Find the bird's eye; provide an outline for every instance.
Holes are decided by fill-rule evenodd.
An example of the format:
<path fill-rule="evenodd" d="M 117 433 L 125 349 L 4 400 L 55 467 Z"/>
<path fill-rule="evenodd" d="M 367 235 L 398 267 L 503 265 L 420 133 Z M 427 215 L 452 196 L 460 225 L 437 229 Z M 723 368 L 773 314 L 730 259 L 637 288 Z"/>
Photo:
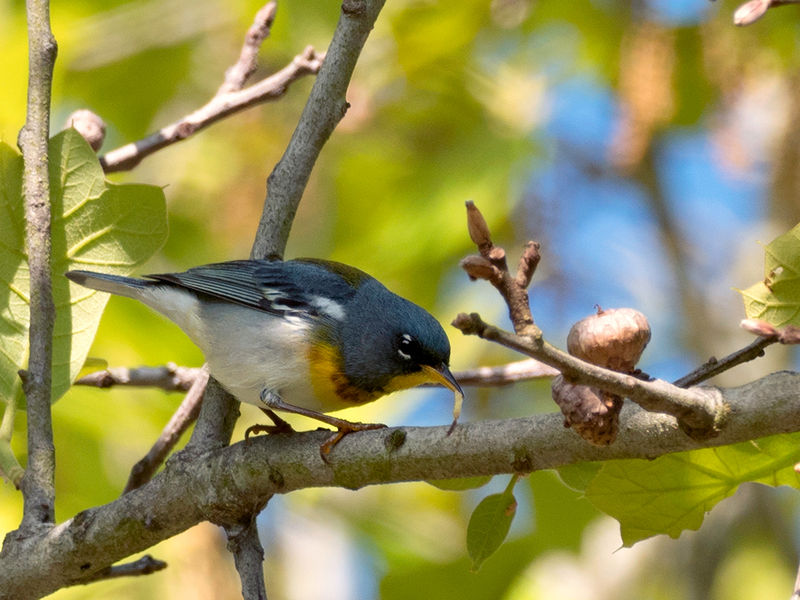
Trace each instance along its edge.
<path fill-rule="evenodd" d="M 411 360 L 412 357 L 413 347 L 415 343 L 413 337 L 408 334 L 404 334 L 400 336 L 399 342 L 399 346 L 397 352 L 400 357 L 405 360 Z"/>

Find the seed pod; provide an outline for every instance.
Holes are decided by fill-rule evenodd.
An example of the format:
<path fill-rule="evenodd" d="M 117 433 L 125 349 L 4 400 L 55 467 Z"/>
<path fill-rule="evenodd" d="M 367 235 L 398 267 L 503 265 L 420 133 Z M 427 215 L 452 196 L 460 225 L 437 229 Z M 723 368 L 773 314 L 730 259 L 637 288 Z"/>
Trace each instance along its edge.
<path fill-rule="evenodd" d="M 632 372 L 651 336 L 650 328 L 646 318 L 641 312 L 628 308 L 606 310 L 598 309 L 598 313 L 585 318 L 573 325 L 569 333 L 567 341 L 569 353 L 588 362 L 620 372 Z"/>
<path fill-rule="evenodd" d="M 619 413 L 622 407 L 623 401 L 619 396 L 583 385 L 574 385 L 566 381 L 560 374 L 552 382 L 552 397 L 559 406 L 565 418 L 564 427 L 571 427 L 584 439 L 597 446 L 606 446 L 612 444 L 617 435 L 619 420 Z"/>

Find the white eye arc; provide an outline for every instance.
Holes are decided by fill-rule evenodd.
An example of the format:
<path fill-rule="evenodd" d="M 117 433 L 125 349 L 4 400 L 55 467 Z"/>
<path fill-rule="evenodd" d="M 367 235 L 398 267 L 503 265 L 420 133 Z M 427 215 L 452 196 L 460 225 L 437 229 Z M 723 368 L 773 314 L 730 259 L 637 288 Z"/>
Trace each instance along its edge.
<path fill-rule="evenodd" d="M 409 334 L 403 334 L 400 339 L 400 346 L 408 349 L 412 345 L 413 339 Z M 401 349 L 398 349 L 397 352 L 400 357 L 405 360 L 411 360 L 411 354 L 405 352 Z"/>

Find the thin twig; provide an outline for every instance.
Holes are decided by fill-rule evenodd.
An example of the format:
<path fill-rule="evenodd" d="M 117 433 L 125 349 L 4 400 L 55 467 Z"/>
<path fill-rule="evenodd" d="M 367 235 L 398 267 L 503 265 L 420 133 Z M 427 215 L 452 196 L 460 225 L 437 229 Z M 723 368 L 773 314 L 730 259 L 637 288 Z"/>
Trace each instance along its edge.
<path fill-rule="evenodd" d="M 246 35 L 239 58 L 236 63 L 226 71 L 225 80 L 216 93 L 217 96 L 242 89 L 249 78 L 256 70 L 258 53 L 264 40 L 269 36 L 277 9 L 277 2 L 270 0 L 256 15 L 254 21 Z"/>
<path fill-rule="evenodd" d="M 74 385 L 108 388 L 115 386 L 154 387 L 169 391 L 188 391 L 200 375 L 203 369 L 179 366 L 169 362 L 166 366 L 129 368 L 125 367 L 113 367 L 103 370 L 90 373 L 75 381 Z"/>
<path fill-rule="evenodd" d="M 123 494 L 127 493 L 149 481 L 191 423 L 195 421 L 200 411 L 200 406 L 208 381 L 208 372 L 206 368 L 197 369 L 194 381 L 179 407 L 170 419 L 157 440 L 146 455 L 133 466 Z"/>
<path fill-rule="evenodd" d="M 128 368 L 124 367 L 114 367 L 89 374 L 76 381 L 74 385 L 102 388 L 109 388 L 114 386 L 153 387 L 168 391 L 188 391 L 202 372 L 201 368 L 179 366 L 171 363 L 165 366 Z M 489 387 L 502 386 L 518 382 L 557 376 L 559 371 L 535 359 L 527 359 L 496 366 L 482 366 L 452 373 L 461 386 Z"/>
<path fill-rule="evenodd" d="M 21 483 L 24 499 L 22 529 L 54 521 L 54 478 L 55 458 L 51 416 L 52 342 L 55 314 L 51 281 L 51 241 L 50 236 L 51 220 L 48 163 L 49 118 L 52 76 L 58 46 L 50 29 L 49 0 L 27 0 L 27 13 L 29 48 L 29 74 L 26 122 L 19 134 L 18 142 L 24 160 L 23 194 L 25 199 L 26 241 L 30 279 L 29 363 L 23 377 L 23 387 L 27 400 L 28 454 L 28 466 Z"/>
<path fill-rule="evenodd" d="M 322 66 L 319 71 L 297 126 L 284 154 L 269 176 L 267 196 L 250 258 L 266 258 L 270 256 L 282 256 L 298 206 L 314 165 L 324 145 L 348 108 L 346 93 L 357 60 L 385 0 L 343 0 L 341 15 Z"/>
<path fill-rule="evenodd" d="M 602 368 L 574 357 L 554 347 L 540 337 L 520 336 L 485 323 L 476 312 L 469 315 L 461 313 L 452 324 L 466 335 L 475 335 L 502 345 L 532 357 L 559 370 L 569 382 L 592 386 L 630 399 L 647 410 L 673 415 L 694 437 L 703 437 L 716 435 L 727 413 L 717 393 L 710 388 L 693 388 L 689 390 L 675 386 L 661 380 L 643 381 L 633 376 Z"/>
<path fill-rule="evenodd" d="M 740 349 L 721 359 L 712 358 L 702 365 L 690 373 L 674 381 L 673 384 L 679 387 L 689 387 L 698 384 L 724 372 L 736 366 L 755 359 L 764 355 L 764 349 L 779 340 L 762 337 L 753 342 L 744 348 Z"/>
<path fill-rule="evenodd" d="M 207 104 L 146 138 L 110 151 L 99 159 L 106 172 L 130 170 L 140 163 L 146 157 L 167 146 L 187 138 L 198 131 L 219 120 L 257 104 L 277 99 L 284 95 L 291 83 L 306 75 L 316 73 L 320 68 L 324 57 L 309 46 L 288 65 L 281 70 L 253 85 L 238 91 L 215 95 Z"/>
<path fill-rule="evenodd" d="M 505 249 L 493 244 L 488 226 L 481 213 L 472 201 L 466 201 L 468 230 L 471 238 L 478 248 L 480 255 L 467 257 L 461 261 L 460 265 L 472 279 L 484 279 L 490 282 L 499 292 L 505 301 L 516 333 L 523 335 L 541 335 L 531 313 L 528 292 L 527 290 L 540 259 L 539 244 L 533 241 L 528 242 L 521 256 L 516 276 L 510 273 L 507 265 Z"/>
<path fill-rule="evenodd" d="M 518 382 L 553 377 L 559 374 L 558 370 L 535 359 L 528 359 L 491 367 L 485 366 L 472 369 L 455 372 L 454 376 L 461 386 L 494 387 L 507 385 Z"/>
<path fill-rule="evenodd" d="M 99 581 L 123 577 L 139 576 L 148 575 L 166 568 L 167 564 L 166 562 L 156 559 L 149 555 L 145 555 L 135 561 L 128 563 L 106 567 L 86 579 L 81 579 L 79 584 L 89 584 Z"/>

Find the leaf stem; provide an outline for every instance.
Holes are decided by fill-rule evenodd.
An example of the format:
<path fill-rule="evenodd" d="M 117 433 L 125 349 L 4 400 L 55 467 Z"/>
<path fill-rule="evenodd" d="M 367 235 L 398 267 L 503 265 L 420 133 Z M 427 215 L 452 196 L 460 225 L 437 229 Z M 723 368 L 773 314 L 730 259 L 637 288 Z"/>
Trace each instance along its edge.
<path fill-rule="evenodd" d="M 518 481 L 521 476 L 519 473 L 514 473 L 511 478 L 506 488 L 503 493 L 505 495 L 511 495 Z"/>

